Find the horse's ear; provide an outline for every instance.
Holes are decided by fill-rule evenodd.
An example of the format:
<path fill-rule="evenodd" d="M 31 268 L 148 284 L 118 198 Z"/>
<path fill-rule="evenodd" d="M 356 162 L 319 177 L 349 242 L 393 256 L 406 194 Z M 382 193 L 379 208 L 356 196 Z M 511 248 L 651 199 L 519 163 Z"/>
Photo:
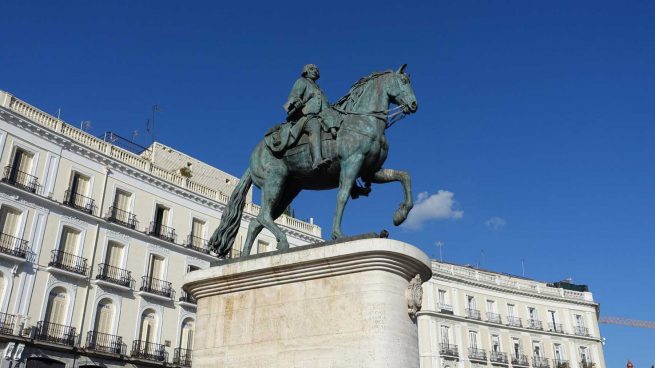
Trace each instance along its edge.
<path fill-rule="evenodd" d="M 405 69 L 407 66 L 407 64 L 403 64 L 398 70 L 397 73 L 403 73 Z"/>

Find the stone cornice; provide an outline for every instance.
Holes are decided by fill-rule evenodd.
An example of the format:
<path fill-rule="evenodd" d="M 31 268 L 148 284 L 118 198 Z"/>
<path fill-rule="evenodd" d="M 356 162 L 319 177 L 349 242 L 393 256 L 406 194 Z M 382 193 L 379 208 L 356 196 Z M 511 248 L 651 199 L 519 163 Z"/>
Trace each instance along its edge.
<path fill-rule="evenodd" d="M 219 267 L 212 267 L 206 270 L 195 271 L 185 276 L 184 290 L 190 293 L 196 298 L 212 295 L 224 294 L 276 285 L 348 274 L 359 272 L 380 270 L 400 275 L 409 281 L 418 273 L 424 281 L 429 279 L 431 275 L 429 258 L 421 251 L 411 245 L 393 240 L 376 238 L 352 241 L 322 246 L 310 246 L 293 248 L 282 252 L 272 252 L 266 257 L 247 258 L 243 261 L 224 264 Z"/>

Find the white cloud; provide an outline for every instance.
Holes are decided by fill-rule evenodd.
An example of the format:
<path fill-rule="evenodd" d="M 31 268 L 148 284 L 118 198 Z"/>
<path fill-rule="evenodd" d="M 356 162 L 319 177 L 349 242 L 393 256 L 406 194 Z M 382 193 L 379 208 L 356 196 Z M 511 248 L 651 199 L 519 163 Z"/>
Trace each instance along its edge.
<path fill-rule="evenodd" d="M 507 223 L 508 222 L 504 219 L 497 216 L 495 216 L 485 221 L 485 225 L 491 229 L 494 230 L 499 230 L 503 228 Z"/>
<path fill-rule="evenodd" d="M 408 229 L 420 229 L 426 221 L 444 219 L 459 219 L 463 217 L 463 211 L 456 209 L 457 203 L 454 199 L 454 193 L 444 190 L 439 190 L 436 194 L 428 195 L 428 192 L 422 192 L 418 194 L 416 202 L 407 219 L 402 226 Z"/>

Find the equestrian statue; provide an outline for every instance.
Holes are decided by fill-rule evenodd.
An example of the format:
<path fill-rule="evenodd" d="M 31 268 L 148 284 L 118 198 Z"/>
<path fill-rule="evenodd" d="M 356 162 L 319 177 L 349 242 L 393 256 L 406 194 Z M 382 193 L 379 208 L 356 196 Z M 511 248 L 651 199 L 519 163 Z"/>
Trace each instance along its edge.
<path fill-rule="evenodd" d="M 405 115 L 416 112 L 418 105 L 404 64 L 396 71 L 375 72 L 357 81 L 345 95 L 333 105 L 329 105 L 327 98 L 316 82 L 321 75 L 315 64 L 308 64 L 303 69 L 301 77 L 296 81 L 284 106 L 287 113 L 287 121 L 270 129 L 254 149 L 250 159 L 250 164 L 233 191 L 222 216 L 220 224 L 209 240 L 209 247 L 221 258 L 228 256 L 236 237 L 248 192 L 253 183 L 261 190 L 261 207 L 258 216 L 251 220 L 241 255 L 247 257 L 258 234 L 265 228 L 276 237 L 278 250 L 288 249 L 289 245 L 285 234 L 274 221 L 281 215 L 302 189 L 321 190 L 338 188 L 336 209 L 333 219 L 331 237 L 335 240 L 344 236 L 341 230 L 343 212 L 349 196 L 355 198 L 368 195 L 372 183 L 401 182 L 405 199 L 394 213 L 393 222 L 396 226 L 404 222 L 413 206 L 410 177 L 407 172 L 382 167 L 387 157 L 388 147 L 385 130 Z M 363 186 L 358 185 L 357 180 L 364 182 Z M 398 107 L 390 109 L 392 103 Z"/>

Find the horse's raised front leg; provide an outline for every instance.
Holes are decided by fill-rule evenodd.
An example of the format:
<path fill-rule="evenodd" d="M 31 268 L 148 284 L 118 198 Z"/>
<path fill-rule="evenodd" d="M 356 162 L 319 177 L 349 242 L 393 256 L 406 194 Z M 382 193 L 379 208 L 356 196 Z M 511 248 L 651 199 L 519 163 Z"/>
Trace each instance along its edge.
<path fill-rule="evenodd" d="M 256 238 L 262 230 L 264 226 L 261 224 L 257 218 L 253 218 L 250 223 L 248 229 L 247 237 L 242 250 L 242 256 L 246 256 L 250 255 L 251 248 Z"/>
<path fill-rule="evenodd" d="M 337 196 L 336 210 L 333 218 L 332 233 L 332 239 L 337 239 L 343 237 L 343 234 L 341 230 L 341 224 L 343 216 L 343 212 L 351 191 L 362 165 L 364 157 L 362 154 L 354 154 L 341 162 L 339 189 Z"/>
<path fill-rule="evenodd" d="M 399 181 L 402 183 L 404 194 L 404 201 L 394 213 L 393 220 L 394 225 L 398 226 L 404 222 L 413 206 L 411 187 L 411 179 L 408 173 L 404 171 L 389 169 L 381 169 L 375 173 L 371 179 L 371 182 L 376 183 L 386 183 L 394 181 Z"/>

